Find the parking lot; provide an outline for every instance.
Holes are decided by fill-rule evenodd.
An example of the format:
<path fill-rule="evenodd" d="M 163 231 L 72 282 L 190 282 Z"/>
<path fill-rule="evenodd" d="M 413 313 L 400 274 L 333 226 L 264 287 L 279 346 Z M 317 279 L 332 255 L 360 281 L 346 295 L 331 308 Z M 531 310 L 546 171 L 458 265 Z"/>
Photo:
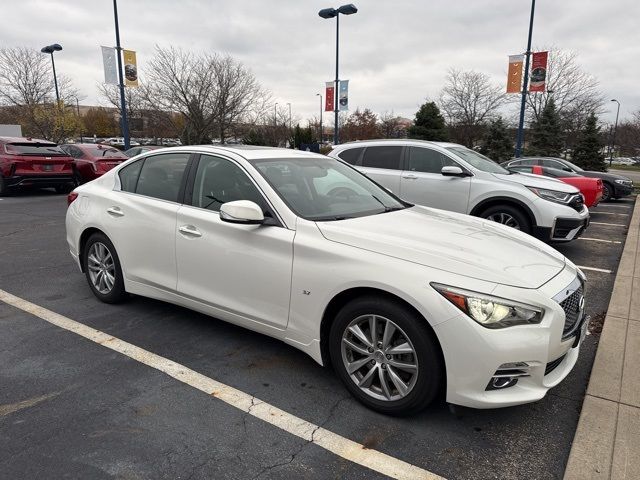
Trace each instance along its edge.
<path fill-rule="evenodd" d="M 580 240 L 556 247 L 588 275 L 587 312 L 595 319 L 575 368 L 568 378 L 538 403 L 498 410 L 451 409 L 442 400 L 416 417 L 390 418 L 368 410 L 354 400 L 330 369 L 321 367 L 303 353 L 282 343 L 179 307 L 137 297 L 119 306 L 104 305 L 95 299 L 67 251 L 64 223 L 66 196 L 44 191 L 20 193 L 0 200 L 0 289 L 27 301 L 159 356 L 145 363 L 133 354 L 128 356 L 58 326 L 18 308 L 0 303 L 0 478 L 195 478 L 384 478 L 383 469 L 373 470 L 362 465 L 383 461 L 404 471 L 459 479 L 520 478 L 533 479 L 562 478 L 597 346 L 599 328 L 608 304 L 634 201 L 632 197 L 593 208 L 590 226 Z M 173 378 L 157 368 L 160 356 L 204 376 L 197 381 L 214 380 L 282 410 L 292 422 L 285 429 L 243 411 L 241 398 L 236 404 L 201 391 L 191 382 Z M 336 435 L 323 443 L 293 435 L 301 419 Z"/>

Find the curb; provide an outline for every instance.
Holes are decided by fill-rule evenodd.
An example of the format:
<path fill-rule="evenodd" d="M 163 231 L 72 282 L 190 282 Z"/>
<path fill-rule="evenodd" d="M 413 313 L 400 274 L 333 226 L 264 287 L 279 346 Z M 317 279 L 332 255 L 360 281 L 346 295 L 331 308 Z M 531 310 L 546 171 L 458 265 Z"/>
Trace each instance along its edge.
<path fill-rule="evenodd" d="M 640 479 L 640 370 L 637 366 L 640 360 L 640 202 L 637 198 L 613 289 L 583 405 L 564 476 L 564 480 Z"/>

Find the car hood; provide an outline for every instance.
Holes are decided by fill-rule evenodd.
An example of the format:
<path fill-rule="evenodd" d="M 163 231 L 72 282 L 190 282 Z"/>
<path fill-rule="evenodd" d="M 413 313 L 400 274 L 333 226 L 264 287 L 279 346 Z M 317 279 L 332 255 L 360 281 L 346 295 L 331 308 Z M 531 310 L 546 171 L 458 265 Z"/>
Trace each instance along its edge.
<path fill-rule="evenodd" d="M 589 171 L 584 171 L 580 172 L 576 172 L 583 176 L 593 178 L 599 178 L 605 180 L 615 181 L 617 179 L 628 181 L 631 181 L 631 178 L 620 175 L 605 172 Z"/>
<path fill-rule="evenodd" d="M 484 219 L 421 206 L 415 206 L 403 210 L 345 220 L 316 223 L 323 236 L 329 240 L 427 266 L 436 269 L 495 283 L 525 288 L 538 288 L 562 271 L 565 265 L 565 257 L 549 246 L 526 234 Z"/>
<path fill-rule="evenodd" d="M 493 174 L 494 176 L 502 181 L 508 181 L 521 184 L 528 187 L 552 190 L 570 193 L 578 193 L 578 189 L 559 180 L 534 174 L 523 173 L 504 174 Z"/>

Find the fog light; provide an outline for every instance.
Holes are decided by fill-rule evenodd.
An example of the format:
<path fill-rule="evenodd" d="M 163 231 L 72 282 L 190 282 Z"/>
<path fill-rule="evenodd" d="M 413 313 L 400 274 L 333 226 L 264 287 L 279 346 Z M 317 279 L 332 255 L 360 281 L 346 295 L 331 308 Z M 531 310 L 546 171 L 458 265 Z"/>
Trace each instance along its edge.
<path fill-rule="evenodd" d="M 508 388 L 513 386 L 517 384 L 519 378 L 509 377 L 493 377 L 490 381 L 485 390 L 496 390 Z"/>

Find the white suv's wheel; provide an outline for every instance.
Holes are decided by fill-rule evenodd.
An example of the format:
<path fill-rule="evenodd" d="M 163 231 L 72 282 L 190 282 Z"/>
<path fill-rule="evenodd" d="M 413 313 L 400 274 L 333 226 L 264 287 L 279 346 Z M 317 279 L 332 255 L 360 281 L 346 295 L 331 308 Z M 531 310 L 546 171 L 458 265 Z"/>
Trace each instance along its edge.
<path fill-rule="evenodd" d="M 485 210 L 478 216 L 522 231 L 525 233 L 531 233 L 531 227 L 529 221 L 521 211 L 509 205 L 496 205 Z"/>

